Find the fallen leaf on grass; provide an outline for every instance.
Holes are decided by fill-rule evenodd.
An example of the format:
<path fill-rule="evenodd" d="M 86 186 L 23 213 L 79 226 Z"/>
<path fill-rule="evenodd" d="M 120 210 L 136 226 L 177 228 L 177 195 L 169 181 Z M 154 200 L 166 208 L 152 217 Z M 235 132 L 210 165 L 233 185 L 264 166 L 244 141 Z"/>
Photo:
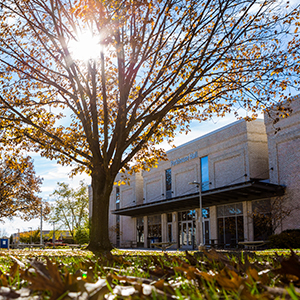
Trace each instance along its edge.
<path fill-rule="evenodd" d="M 186 258 L 192 266 L 196 266 L 199 265 L 199 261 L 192 255 L 186 250 L 185 252 Z"/>
<path fill-rule="evenodd" d="M 25 264 L 15 257 L 13 256 L 9 256 L 12 260 L 16 262 L 20 267 L 24 269 L 26 267 Z"/>
<path fill-rule="evenodd" d="M 291 250 L 291 256 L 287 259 L 286 259 L 282 256 L 277 255 L 277 259 L 278 259 L 281 265 L 281 268 L 275 269 L 271 272 L 282 275 L 282 281 L 286 283 L 293 282 L 295 286 L 300 286 L 300 260 L 299 255 L 298 257 L 292 249 Z"/>
<path fill-rule="evenodd" d="M 175 291 L 171 285 L 165 282 L 165 280 L 161 279 L 163 280 L 160 280 L 154 283 L 154 286 L 158 289 L 162 291 L 171 295 L 175 295 Z"/>
<path fill-rule="evenodd" d="M 243 283 L 244 285 L 245 280 L 239 276 L 236 272 L 229 270 L 225 267 L 219 274 L 216 274 L 215 278 L 218 283 L 222 288 L 231 290 L 238 291 L 238 290 Z"/>
<path fill-rule="evenodd" d="M 70 278 L 68 272 L 64 277 L 63 281 L 59 270 L 56 264 L 54 264 L 50 261 L 48 257 L 46 257 L 47 264 L 47 268 L 41 263 L 36 261 L 32 261 L 31 264 L 34 269 L 38 275 L 31 273 L 29 269 L 19 271 L 22 278 L 30 282 L 30 289 L 34 291 L 49 291 L 51 294 L 51 299 L 55 300 L 56 299 L 67 291 L 73 282 Z"/>

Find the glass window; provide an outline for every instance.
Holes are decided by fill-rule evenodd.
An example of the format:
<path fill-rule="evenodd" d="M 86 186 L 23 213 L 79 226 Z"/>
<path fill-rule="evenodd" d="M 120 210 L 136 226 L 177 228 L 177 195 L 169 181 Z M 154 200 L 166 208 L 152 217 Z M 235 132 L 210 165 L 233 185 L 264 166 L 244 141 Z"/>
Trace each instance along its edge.
<path fill-rule="evenodd" d="M 267 240 L 269 236 L 273 234 L 272 222 L 271 203 L 269 199 L 265 200 L 255 201 L 252 202 L 252 215 L 249 216 L 253 219 L 254 240 Z"/>
<path fill-rule="evenodd" d="M 218 206 L 217 209 L 217 217 L 228 216 L 228 217 L 234 215 L 243 215 L 243 208 L 242 203 L 236 203 L 238 204 L 233 204 Z"/>
<path fill-rule="evenodd" d="M 173 241 L 172 234 L 172 223 L 169 223 L 168 226 L 168 242 L 172 242 Z"/>
<path fill-rule="evenodd" d="M 200 190 L 204 191 L 209 190 L 209 175 L 208 160 L 208 156 L 207 156 L 200 158 L 201 175 L 202 189 Z"/>
<path fill-rule="evenodd" d="M 161 241 L 161 215 L 155 215 L 153 216 L 148 216 L 148 238 L 152 239 L 153 238 L 159 238 L 159 241 Z"/>
<path fill-rule="evenodd" d="M 137 218 L 137 243 L 142 243 L 137 245 L 141 246 L 144 242 L 144 222 L 143 217 L 139 217 L 141 218 Z"/>
<path fill-rule="evenodd" d="M 194 220 L 196 219 L 196 215 L 195 210 L 188 210 L 190 211 L 186 211 L 178 212 L 178 221 L 183 221 Z"/>
<path fill-rule="evenodd" d="M 187 212 L 187 219 L 189 220 L 193 220 L 193 211 L 191 210 Z"/>
<path fill-rule="evenodd" d="M 119 202 L 120 202 L 120 188 L 118 185 L 116 188 L 116 203 Z"/>
<path fill-rule="evenodd" d="M 196 226 L 195 223 L 195 210 L 188 210 L 190 211 L 186 211 L 178 212 L 178 238 L 180 246 L 192 246 L 192 249 L 194 249 L 195 243 Z"/>
<path fill-rule="evenodd" d="M 170 168 L 165 171 L 166 187 L 166 197 L 167 199 L 172 198 L 172 181 L 171 172 L 171 168 Z"/>
<path fill-rule="evenodd" d="M 224 216 L 224 207 L 222 206 L 218 206 L 217 209 L 217 217 L 221 217 Z"/>
<path fill-rule="evenodd" d="M 237 203 L 235 209 L 235 214 L 238 215 L 242 215 L 243 213 L 243 204 L 241 203 Z"/>
<path fill-rule="evenodd" d="M 173 241 L 172 228 L 172 213 L 168 213 L 167 215 L 167 219 L 168 235 L 168 242 L 172 242 Z"/>
<path fill-rule="evenodd" d="M 224 205 L 217 207 L 218 229 L 218 243 L 221 244 L 229 245 L 233 247 L 237 245 L 239 241 L 243 241 L 244 237 L 244 232 L 243 211 L 243 207 L 242 203 L 238 203 L 234 204 Z"/>
<path fill-rule="evenodd" d="M 235 215 L 235 206 L 234 204 L 232 205 L 225 205 L 224 208 L 224 216 L 228 216 Z"/>
<path fill-rule="evenodd" d="M 202 217 L 206 219 L 208 219 L 210 216 L 210 212 L 209 208 L 203 208 L 202 211 Z"/>

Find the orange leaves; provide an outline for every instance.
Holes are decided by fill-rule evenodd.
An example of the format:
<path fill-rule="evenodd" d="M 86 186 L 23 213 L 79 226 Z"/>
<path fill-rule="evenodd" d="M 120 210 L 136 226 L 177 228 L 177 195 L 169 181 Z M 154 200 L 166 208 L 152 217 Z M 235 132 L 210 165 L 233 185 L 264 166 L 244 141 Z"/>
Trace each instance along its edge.
<path fill-rule="evenodd" d="M 1 199 L 0 204 L 0 218 L 18 216 L 24 219 L 36 218 L 40 213 L 41 199 L 36 195 L 40 190 L 40 185 L 42 184 L 42 180 L 38 177 L 36 177 L 31 157 L 22 157 L 17 154 L 9 153 L 10 158 L 3 156 L 0 166 L 0 195 Z"/>
<path fill-rule="evenodd" d="M 37 272 L 36 276 L 30 273 L 29 268 L 21 272 L 21 276 L 30 283 L 31 289 L 41 291 L 48 290 L 52 295 L 51 299 L 57 299 L 61 295 L 68 289 L 69 281 L 69 274 L 67 273 L 64 282 L 62 279 L 58 267 L 54 264 L 46 256 L 47 265 L 47 269 L 43 263 L 36 261 L 32 261 L 31 264 Z"/>
<path fill-rule="evenodd" d="M 98 299 L 169 299 L 217 299 L 268 300 L 277 298 L 286 299 L 287 293 L 296 295 L 292 299 L 297 299 L 300 290 L 289 283 L 298 284 L 299 268 L 299 257 L 294 253 L 288 258 L 278 257 L 281 267 L 274 270 L 264 269 L 275 264 L 250 253 L 252 264 L 244 252 L 231 252 L 226 255 L 213 250 L 202 253 L 197 252 L 193 255 L 187 252 L 185 256 L 178 253 L 163 256 L 155 255 L 151 252 L 139 254 L 139 251 L 116 255 L 109 253 L 88 259 L 83 256 L 74 256 L 74 253 L 64 252 L 51 253 L 55 258 L 45 256 L 46 252 L 27 252 L 31 259 L 11 257 L 12 261 L 7 269 L 7 273 L 0 271 L 0 280 L 5 289 L 0 288 L 0 297 L 10 293 L 11 298 L 22 298 L 33 293 L 39 295 L 40 299 L 83 299 L 87 300 Z M 16 284 L 19 288 L 13 288 L 11 278 L 21 278 Z M 72 264 L 64 263 L 72 257 Z M 280 275 L 275 281 L 274 274 Z M 20 290 L 20 284 L 24 286 Z M 26 251 L 21 254 L 26 255 Z M 32 259 L 33 254 L 36 258 Z"/>

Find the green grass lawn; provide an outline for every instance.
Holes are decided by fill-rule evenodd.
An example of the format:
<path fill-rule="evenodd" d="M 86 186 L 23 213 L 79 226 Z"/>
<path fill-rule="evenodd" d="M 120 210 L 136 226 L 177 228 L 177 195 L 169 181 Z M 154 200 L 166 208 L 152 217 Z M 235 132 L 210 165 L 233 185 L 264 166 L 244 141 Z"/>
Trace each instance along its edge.
<path fill-rule="evenodd" d="M 299 250 L 292 251 L 284 249 L 257 251 L 226 252 L 213 250 L 201 252 L 194 251 L 186 253 L 181 251 L 171 251 L 165 253 L 161 251 L 135 251 L 115 250 L 105 255 L 95 255 L 89 251 L 64 249 L 58 250 L 12 250 L 0 252 L 0 299 L 81 299 L 97 300 L 102 299 L 251 299 L 300 299 L 300 265 Z"/>

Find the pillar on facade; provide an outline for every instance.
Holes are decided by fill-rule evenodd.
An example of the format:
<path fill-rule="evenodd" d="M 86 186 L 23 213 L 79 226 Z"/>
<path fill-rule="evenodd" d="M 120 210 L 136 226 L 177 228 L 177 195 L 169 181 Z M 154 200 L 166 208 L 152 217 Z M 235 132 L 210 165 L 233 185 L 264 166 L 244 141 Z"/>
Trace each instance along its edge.
<path fill-rule="evenodd" d="M 167 214 L 165 213 L 161 215 L 161 226 L 162 242 L 167 242 L 168 240 L 168 236 L 167 219 Z"/>
<path fill-rule="evenodd" d="M 134 244 L 137 243 L 138 238 L 137 237 L 137 219 L 135 216 L 132 221 L 133 221 L 133 240 Z"/>
<path fill-rule="evenodd" d="M 252 201 L 244 201 L 243 204 L 243 215 L 244 233 L 244 240 L 247 241 L 253 241 L 254 237 L 253 226 L 253 219 L 251 218 L 252 212 Z"/>
<path fill-rule="evenodd" d="M 144 225 L 144 248 L 148 248 L 148 217 L 146 216 L 143 217 Z"/>
<path fill-rule="evenodd" d="M 217 243 L 218 235 L 217 214 L 217 210 L 216 206 L 211 206 L 210 209 L 210 239 Z"/>
<path fill-rule="evenodd" d="M 177 212 L 173 212 L 172 215 L 172 237 L 173 241 L 177 243 L 175 246 L 176 249 L 180 248 L 179 240 L 178 225 L 178 214 Z"/>

